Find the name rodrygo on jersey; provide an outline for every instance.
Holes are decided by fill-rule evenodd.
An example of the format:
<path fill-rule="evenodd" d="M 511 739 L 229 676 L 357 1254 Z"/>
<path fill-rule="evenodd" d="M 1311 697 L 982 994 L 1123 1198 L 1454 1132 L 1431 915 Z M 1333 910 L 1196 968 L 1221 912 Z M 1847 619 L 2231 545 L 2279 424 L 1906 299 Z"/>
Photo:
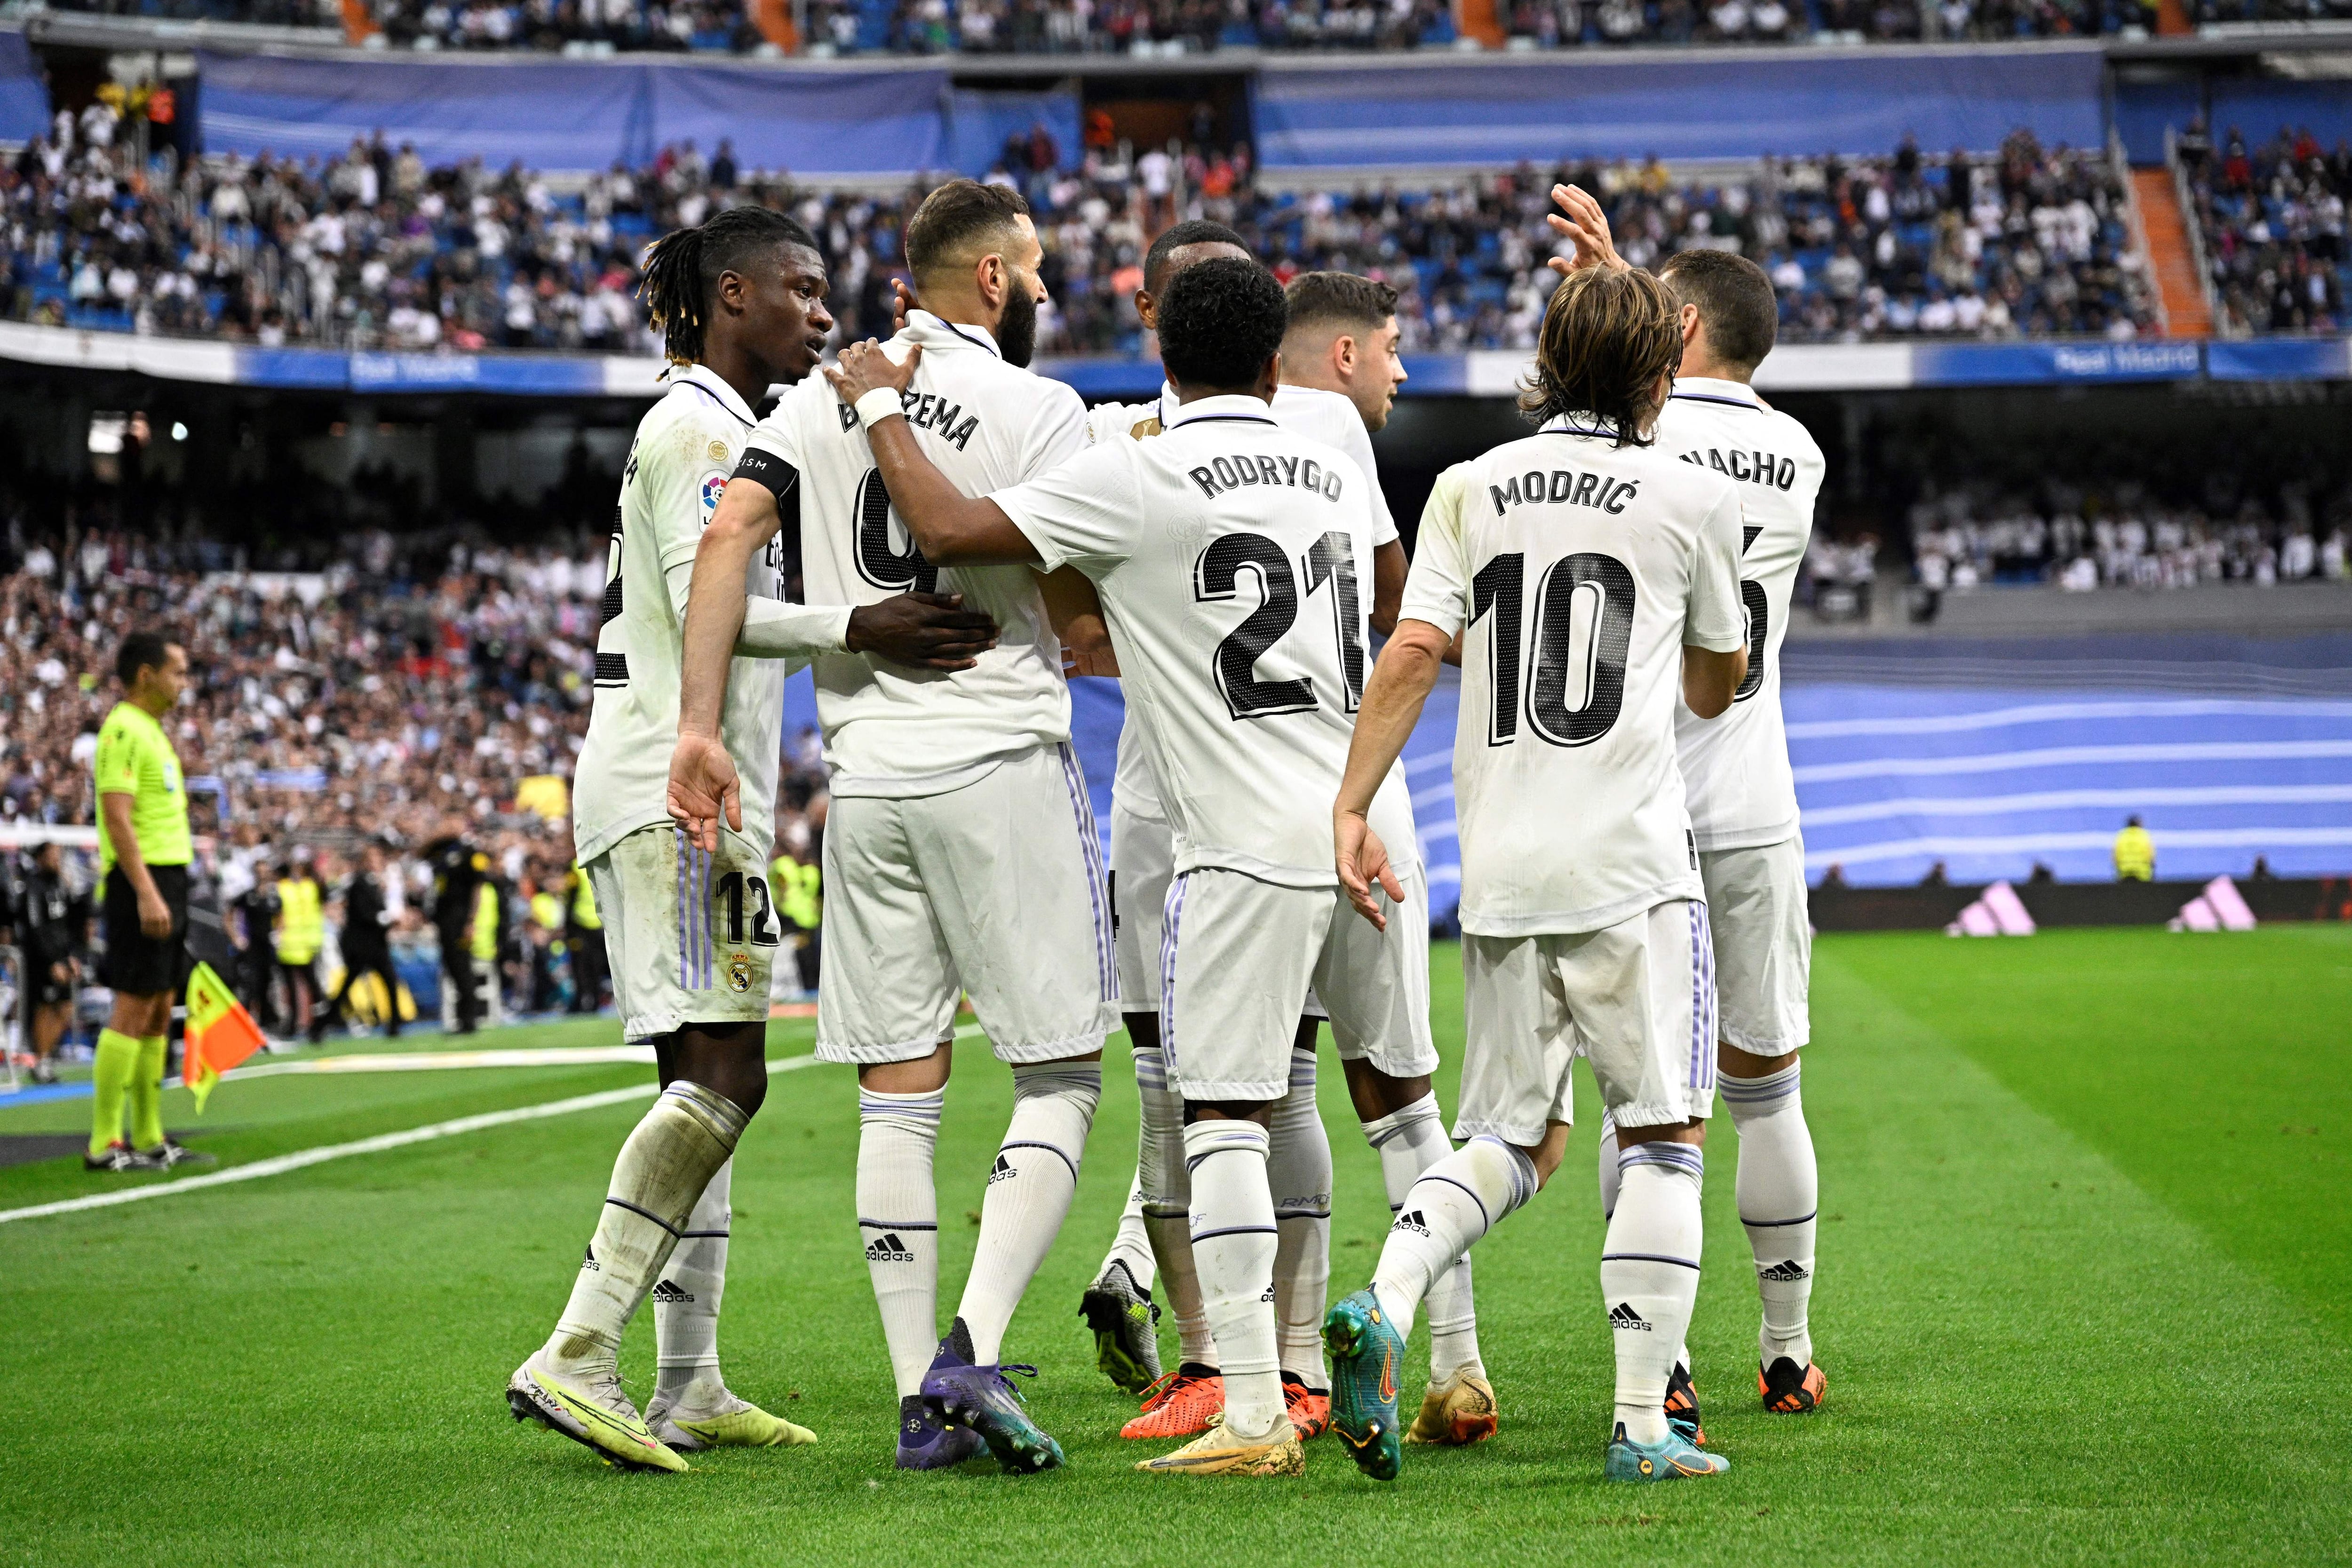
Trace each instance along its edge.
<path fill-rule="evenodd" d="M 673 370 L 669 390 L 640 421 L 625 468 L 608 551 L 608 574 L 597 641 L 590 725 L 578 761 L 572 795 L 576 852 L 583 862 L 600 855 L 633 830 L 668 820 L 666 801 L 669 759 L 677 736 L 685 592 L 697 546 L 754 422 L 751 410 L 727 383 L 704 366 Z M 739 657 L 731 661 L 720 735 L 740 773 L 745 834 L 764 846 L 772 830 L 781 745 L 782 684 L 797 661 Z M 784 599 L 784 559 L 781 539 L 751 562 L 744 586 L 748 596 Z"/>
<path fill-rule="evenodd" d="M 1353 458 L 1363 475 L 1373 520 L 1372 544 L 1376 549 L 1400 537 L 1380 486 L 1376 460 L 1360 412 L 1346 396 L 1320 389 L 1283 384 L 1268 406 L 1273 416 L 1286 431 L 1330 445 Z M 1151 774 L 1140 724 L 1131 711 L 1123 722 L 1118 744 L 1113 797 L 1129 814 L 1154 821 L 1165 820 L 1159 786 Z M 1370 820 L 1400 867 L 1419 863 L 1421 853 L 1409 790 L 1400 762 L 1378 792 Z M 1122 437 L 1144 440 L 1161 433 L 1165 419 L 1181 405 L 1173 388 L 1166 385 L 1152 404 L 1096 405 L 1088 414 L 1087 438 L 1090 445 Z"/>
<path fill-rule="evenodd" d="M 1499 937 L 1596 931 L 1669 899 L 1703 897 L 1675 754 L 1674 723 L 1685 644 L 1728 653 L 1746 638 L 1738 584 L 1740 508 L 1731 481 L 1646 447 L 1616 447 L 1610 437 L 1558 419 L 1533 437 L 1510 443 L 1442 474 L 1424 512 L 1401 614 L 1452 635 L 1467 627 L 1454 769 L 1465 932 Z"/>
<path fill-rule="evenodd" d="M 1162 433 L 1148 440 L 1106 442 L 1041 479 L 992 497 L 1036 547 L 1047 569 L 1072 563 L 1097 584 L 1118 652 L 1130 711 L 1139 722 L 1174 840 L 1176 871 L 1217 865 L 1294 888 L 1333 886 L 1329 812 L 1342 773 L 1365 679 L 1372 523 L 1360 469 L 1339 448 L 1286 431 L 1255 396 L 1202 397 L 1170 412 Z"/>
<path fill-rule="evenodd" d="M 768 487 L 799 485 L 802 576 L 811 603 L 866 605 L 910 591 L 963 595 L 967 605 L 995 617 L 1000 642 L 968 670 L 916 669 L 857 653 L 822 654 L 814 662 L 818 712 L 834 795 L 906 797 L 940 794 L 977 781 L 1010 755 L 1069 738 L 1069 702 L 1055 637 L 1034 572 L 1026 566 L 936 567 L 924 559 L 894 510 L 858 420 L 822 378 L 813 377 L 787 395 L 751 437 L 740 472 Z M 904 405 L 925 453 L 964 494 L 977 497 L 1043 474 L 1084 446 L 1085 408 L 1070 388 L 1006 363 L 987 331 L 918 310 L 885 351 L 902 361 L 908 342 L 924 350 Z"/>
<path fill-rule="evenodd" d="M 1771 408 L 1746 384 L 1705 378 L 1679 378 L 1656 428 L 1657 447 L 1684 462 L 1730 477 L 1740 493 L 1744 513 L 1740 591 L 1749 621 L 1749 668 L 1728 712 L 1706 721 L 1677 706 L 1677 741 L 1696 841 L 1702 851 L 1748 847 L 1780 842 L 1798 831 L 1799 816 L 1780 702 L 1780 651 L 1788 632 L 1794 583 L 1807 546 L 1824 468 L 1822 455 L 1802 424 Z"/>

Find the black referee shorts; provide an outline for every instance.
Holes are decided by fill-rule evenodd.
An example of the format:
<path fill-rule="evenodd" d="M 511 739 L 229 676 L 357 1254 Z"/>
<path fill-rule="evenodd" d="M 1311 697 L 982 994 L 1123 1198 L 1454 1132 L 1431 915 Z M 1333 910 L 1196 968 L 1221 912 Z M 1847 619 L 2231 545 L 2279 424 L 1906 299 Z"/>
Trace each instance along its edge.
<path fill-rule="evenodd" d="M 102 978 L 110 990 L 133 995 L 148 995 L 177 990 L 188 971 L 184 945 L 188 926 L 189 868 L 184 866 L 149 866 L 148 871 L 172 913 L 170 934 L 161 939 L 148 937 L 142 929 L 136 891 L 120 867 L 110 869 L 103 889 L 102 915 L 107 948 Z"/>

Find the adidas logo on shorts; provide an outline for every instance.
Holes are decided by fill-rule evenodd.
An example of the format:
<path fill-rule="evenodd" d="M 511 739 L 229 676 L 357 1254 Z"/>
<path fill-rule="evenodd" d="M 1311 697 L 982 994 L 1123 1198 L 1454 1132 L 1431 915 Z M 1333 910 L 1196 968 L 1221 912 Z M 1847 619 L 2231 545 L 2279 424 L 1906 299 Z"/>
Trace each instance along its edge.
<path fill-rule="evenodd" d="M 601 1271 L 601 1266 L 595 1258 L 592 1245 L 586 1250 L 582 1268 L 583 1271 Z"/>
<path fill-rule="evenodd" d="M 1791 1258 L 1766 1267 L 1759 1267 L 1758 1272 L 1759 1279 L 1781 1282 L 1796 1282 L 1809 1278 L 1809 1270 Z"/>
<path fill-rule="evenodd" d="M 1001 1181 L 1013 1178 L 1019 1173 L 1001 1152 L 988 1178 L 988 1184 L 992 1185 Z"/>
<path fill-rule="evenodd" d="M 866 1255 L 868 1262 L 911 1262 L 915 1260 L 914 1254 L 896 1233 L 886 1233 L 866 1247 Z"/>
<path fill-rule="evenodd" d="M 675 1304 L 692 1303 L 696 1298 L 668 1279 L 662 1279 L 652 1289 L 651 1297 L 655 1301 Z"/>
<path fill-rule="evenodd" d="M 1402 1230 L 1426 1237 L 1431 1233 L 1422 1211 L 1414 1210 L 1403 1213 L 1393 1222 L 1392 1230 Z"/>
<path fill-rule="evenodd" d="M 1621 1302 L 1610 1310 L 1609 1319 L 1612 1329 L 1650 1332 L 1654 1331 L 1654 1326 L 1642 1318 L 1628 1303 Z"/>

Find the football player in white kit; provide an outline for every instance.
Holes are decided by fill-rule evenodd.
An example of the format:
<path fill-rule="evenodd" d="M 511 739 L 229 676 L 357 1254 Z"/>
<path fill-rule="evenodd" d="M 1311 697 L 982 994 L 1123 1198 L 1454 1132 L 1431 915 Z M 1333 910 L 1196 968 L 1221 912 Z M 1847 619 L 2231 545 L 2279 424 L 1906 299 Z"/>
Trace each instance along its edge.
<path fill-rule="evenodd" d="M 830 328 L 824 268 L 809 234 L 788 216 L 746 205 L 664 237 L 646 258 L 646 290 L 672 362 L 668 391 L 639 424 L 624 477 L 596 651 L 593 711 L 573 787 L 576 847 L 606 921 L 614 984 L 627 1039 L 654 1044 L 663 1095 L 625 1142 L 572 1294 L 553 1336 L 509 1380 L 509 1408 L 631 1468 L 685 1469 L 677 1449 L 807 1443 L 811 1434 L 733 1395 L 719 1371 L 717 1326 L 729 1240 L 731 1149 L 764 1097 L 768 973 L 778 938 L 765 882 L 787 670 L 817 652 L 852 647 L 941 669 L 966 667 L 991 641 L 994 623 L 944 598 L 905 595 L 853 610 L 784 603 L 783 560 L 774 548 L 735 578 L 744 611 L 723 723 L 730 746 L 743 758 L 751 821 L 709 853 L 689 847 L 667 816 L 665 760 L 677 731 L 681 619 L 695 549 L 770 384 L 807 375 Z M 624 1328 L 650 1291 L 655 1303 L 659 1382 L 643 1420 L 622 1391 L 614 1361 Z"/>
<path fill-rule="evenodd" d="M 1675 754 L 1676 696 L 1702 718 L 1724 712 L 1746 670 L 1747 630 L 1738 583 L 1740 502 L 1730 478 L 1677 461 L 1649 445 L 1681 348 L 1674 299 L 1649 275 L 1595 268 L 1570 277 L 1549 301 L 1523 408 L 1540 430 L 1443 474 L 1426 508 L 1399 625 L 1374 673 L 1333 816 L 1338 871 L 1368 920 L 1381 920 L 1389 857 L 1364 814 L 1415 721 L 1455 633 L 1468 629 L 1454 764 L 1461 849 L 1467 1042 L 1455 1135 L 1467 1142 L 1418 1181 L 1386 1243 L 1371 1286 L 1334 1306 L 1326 1325 L 1334 1373 L 1333 1427 L 1368 1474 L 1391 1479 L 1401 1466 L 1393 1370 L 1423 1295 L 1454 1260 L 1548 1181 L 1567 1142 L 1573 1058 L 1586 1057 L 1620 1131 L 1627 1170 L 1600 1267 L 1604 1308 L 1617 1350 L 1616 1410 L 1603 1473 L 1633 1481 L 1713 1474 L 1728 1467 L 1675 1433 L 1662 1406 L 1696 1296 L 1701 1247 L 1701 1142 L 1714 1086 L 1714 1001 L 1704 889 Z"/>
<path fill-rule="evenodd" d="M 1001 627 L 1000 644 L 954 675 L 890 670 L 859 656 L 820 655 L 814 671 L 832 798 L 823 855 L 827 903 L 817 1055 L 860 1068 L 859 1223 L 900 1399 L 898 1465 L 929 1469 L 962 1461 L 985 1443 L 1008 1470 L 1058 1466 L 1061 1448 L 1030 1419 L 1000 1368 L 1004 1329 L 1067 1213 L 1100 1089 L 1099 1047 L 1118 1016 L 1109 911 L 1092 808 L 1073 749 L 1061 647 L 1035 571 L 933 563 L 908 536 L 852 412 L 822 381 L 795 387 L 751 437 L 701 548 L 689 617 L 672 811 L 704 843 L 730 808 L 731 764 L 714 723 L 739 598 L 721 588 L 778 527 L 781 502 L 799 512 L 807 593 L 814 603 L 856 605 L 907 590 L 959 592 Z M 1024 369 L 1034 347 L 1041 247 L 1018 194 L 961 179 L 934 190 L 907 225 L 905 249 L 923 303 L 891 346 L 918 370 L 906 395 L 906 418 L 954 481 L 976 495 L 1042 474 L 1084 445 L 1084 409 L 1074 391 Z M 959 997 L 967 992 L 998 1056 L 1013 1067 L 1015 1110 L 987 1179 L 978 1249 L 952 1327 L 941 1340 L 936 1317 L 939 1211 L 932 1167 Z"/>
<path fill-rule="evenodd" d="M 1659 272 L 1679 301 L 1683 349 L 1675 391 L 1656 425 L 1659 449 L 1734 479 L 1745 509 L 1741 591 L 1749 620 L 1749 668 L 1728 713 L 1717 721 L 1680 713 L 1676 735 L 1713 933 L 1720 1022 L 1718 1088 L 1738 1136 L 1738 1206 L 1753 1256 L 1762 1307 L 1758 1387 L 1768 1411 L 1808 1414 L 1825 1397 L 1826 1376 L 1812 1361 L 1807 1313 L 1813 1279 L 1818 1201 L 1817 1159 L 1801 1106 L 1799 1049 L 1809 1041 L 1810 922 L 1799 816 L 1780 699 L 1780 650 L 1786 635 L 1795 579 L 1809 537 L 1825 465 L 1816 443 L 1798 421 L 1768 406 L 1749 383 L 1775 341 L 1779 307 L 1769 279 L 1754 262 L 1723 251 L 1677 252 Z M 1577 254 L 1618 266 L 1597 203 L 1566 200 L 1576 225 L 1594 231 Z M 1668 1394 L 1669 1415 L 1696 1441 L 1699 1415 L 1685 1358 Z M 1604 1213 L 1615 1207 L 1618 1145 L 1604 1127 L 1599 1171 Z"/>
<path fill-rule="evenodd" d="M 1370 576 L 1373 517 L 1361 468 L 1337 447 L 1291 433 L 1271 416 L 1286 312 L 1279 285 L 1256 263 L 1230 258 L 1201 262 L 1177 274 L 1160 310 L 1160 350 L 1178 398 L 1154 438 L 1102 443 L 1044 479 L 971 500 L 929 466 L 892 391 L 905 374 L 877 353 L 853 347 L 829 376 L 853 399 L 908 528 L 932 558 L 1076 565 L 1096 584 L 1173 837 L 1173 876 L 1162 913 L 1160 1037 L 1170 1077 L 1184 1098 L 1183 1156 L 1191 1168 L 1191 1243 L 1225 1386 L 1223 1420 L 1192 1443 L 1138 1468 L 1179 1474 L 1296 1475 L 1304 1464 L 1280 1384 L 1272 1283 L 1278 1231 L 1267 1167 L 1269 1112 L 1289 1089 L 1291 1045 L 1310 987 L 1342 1035 L 1372 1041 L 1426 1035 L 1426 972 L 1409 973 L 1406 944 L 1348 917 L 1314 791 L 1336 786 L 1357 701 L 1367 632 L 1360 585 Z M 1403 918 L 1402 886 L 1382 907 Z"/>
<path fill-rule="evenodd" d="M 1122 1386 L 1145 1392 L 1144 1408 L 1121 1431 L 1135 1439 L 1188 1436 L 1204 1431 L 1223 1404 L 1222 1385 L 1185 1234 L 1190 1199 L 1181 1151 L 1181 1097 L 1170 1088 L 1157 1034 L 1159 913 L 1171 874 L 1172 838 L 1141 743 L 1140 724 L 1131 714 L 1121 733 L 1112 818 L 1111 864 L 1122 995 L 1142 1103 L 1138 1177 L 1111 1249 L 1080 1303 L 1097 1339 L 1098 1365 Z M 1392 629 L 1407 561 L 1379 485 L 1369 434 L 1385 425 L 1405 371 L 1396 356 L 1395 291 L 1370 279 L 1321 271 L 1300 275 L 1287 287 L 1283 378 L 1270 409 L 1284 428 L 1328 442 L 1358 459 L 1375 514 L 1371 627 L 1383 636 Z M 1269 1162 L 1280 1239 L 1274 1273 L 1285 1402 L 1304 1439 L 1328 1428 L 1329 1401 L 1318 1335 L 1328 1292 L 1331 1152 L 1316 1099 L 1316 1035 L 1322 1010 L 1311 997 L 1294 1045 L 1291 1088 L 1271 1114 Z M 1366 1042 L 1334 1030 L 1360 1122 L 1381 1160 L 1392 1213 L 1422 1170 L 1449 1151 L 1429 1076 L 1436 1059 L 1424 1028 L 1407 1039 Z M 1464 1444 L 1493 1434 L 1495 1400 L 1478 1355 L 1467 1262 L 1433 1294 L 1432 1374 L 1412 1440 Z M 1149 251 L 1137 309 L 1155 327 L 1158 298 L 1183 268 L 1220 257 L 1250 258 L 1237 234 L 1222 225 L 1195 220 L 1172 226 Z M 1412 910 L 1401 924 L 1402 940 L 1420 947 L 1425 968 L 1427 892 L 1401 766 L 1376 802 L 1383 837 L 1400 844 L 1399 872 Z M 1149 405 L 1097 405 L 1089 416 L 1089 440 L 1156 435 L 1178 402 L 1172 387 Z M 1180 1332 L 1180 1365 L 1160 1379 L 1150 1292 L 1156 1263 Z"/>

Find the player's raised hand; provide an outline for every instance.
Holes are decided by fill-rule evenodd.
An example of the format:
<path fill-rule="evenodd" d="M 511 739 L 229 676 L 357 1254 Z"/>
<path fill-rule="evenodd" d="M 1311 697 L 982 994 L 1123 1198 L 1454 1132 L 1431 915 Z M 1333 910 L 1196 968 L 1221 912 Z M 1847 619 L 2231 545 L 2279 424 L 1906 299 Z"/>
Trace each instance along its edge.
<path fill-rule="evenodd" d="M 1573 184 L 1556 184 L 1550 194 L 1565 214 L 1548 215 L 1547 220 L 1553 230 L 1574 246 L 1573 258 L 1550 258 L 1549 267 L 1564 276 L 1596 265 L 1616 270 L 1630 270 L 1630 267 L 1615 250 L 1606 214 L 1594 197 Z"/>
<path fill-rule="evenodd" d="M 920 307 L 919 298 L 903 278 L 894 277 L 892 280 L 894 294 L 894 330 L 902 332 L 906 330 L 909 312 Z"/>
<path fill-rule="evenodd" d="M 980 655 L 998 645 L 998 626 L 986 612 L 964 609 L 962 595 L 908 593 L 853 610 L 849 619 L 845 647 L 850 653 L 874 653 L 898 663 L 918 668 L 953 671 L 971 668 Z"/>
<path fill-rule="evenodd" d="M 823 372 L 844 403 L 854 406 L 865 393 L 885 388 L 903 393 L 909 387 L 922 352 L 919 345 L 909 343 L 904 363 L 892 361 L 877 341 L 871 339 L 843 348 L 836 363 Z"/>
<path fill-rule="evenodd" d="M 1385 931 L 1388 917 L 1373 889 L 1375 884 L 1392 901 L 1402 903 L 1405 893 L 1391 864 L 1384 842 L 1370 829 L 1365 817 L 1349 811 L 1334 814 L 1335 868 L 1354 909 L 1378 930 Z"/>
<path fill-rule="evenodd" d="M 716 737 L 682 733 L 674 748 L 666 799 L 668 814 L 698 847 L 711 853 L 718 849 L 720 824 L 740 834 L 741 827 L 740 780 L 730 756 Z"/>

